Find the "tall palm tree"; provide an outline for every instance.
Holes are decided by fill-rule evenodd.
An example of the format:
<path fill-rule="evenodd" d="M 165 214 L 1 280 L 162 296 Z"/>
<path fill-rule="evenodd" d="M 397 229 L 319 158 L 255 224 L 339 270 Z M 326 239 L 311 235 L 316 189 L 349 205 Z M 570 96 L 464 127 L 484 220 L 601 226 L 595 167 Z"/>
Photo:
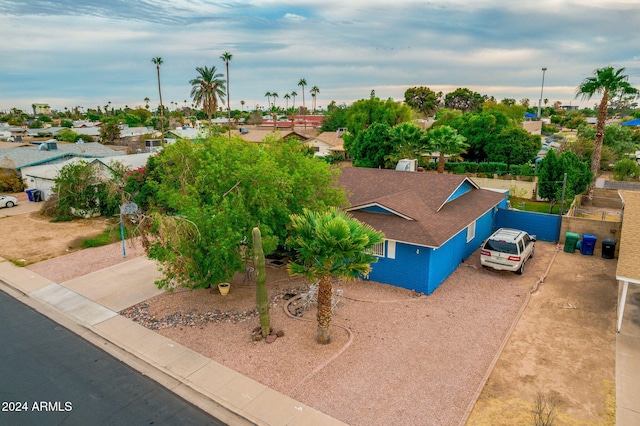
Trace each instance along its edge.
<path fill-rule="evenodd" d="M 293 101 L 292 108 L 296 109 L 295 108 L 295 100 L 296 96 L 298 96 L 297 92 L 293 91 L 291 92 L 291 96 L 293 99 Z"/>
<path fill-rule="evenodd" d="M 317 317 L 318 325 L 316 341 L 321 344 L 330 344 L 329 327 L 332 315 L 332 277 L 354 279 L 368 274 L 371 269 L 371 263 L 378 261 L 371 251 L 374 246 L 384 241 L 383 234 L 360 222 L 347 213 L 336 208 L 323 212 L 316 212 L 306 209 L 300 214 L 291 215 L 292 236 L 288 239 L 288 246 L 296 250 L 295 260 L 288 264 L 288 270 L 293 275 L 302 275 L 311 280 L 319 280 L 317 298 Z"/>
<path fill-rule="evenodd" d="M 145 107 L 148 111 L 149 107 L 149 103 L 150 99 L 147 97 L 145 97 L 144 99 L 145 105 Z"/>
<path fill-rule="evenodd" d="M 156 65 L 157 71 L 157 77 L 159 94 L 160 106 L 160 110 L 161 132 L 161 145 L 164 145 L 164 111 L 161 91 L 160 74 L 160 67 L 163 63 L 162 57 L 155 57 L 150 61 Z"/>
<path fill-rule="evenodd" d="M 610 66 L 604 68 L 596 69 L 591 77 L 586 78 L 576 90 L 576 97 L 589 100 L 596 94 L 602 95 L 598 110 L 598 114 L 594 144 L 594 148 L 591 161 L 591 171 L 593 175 L 593 179 L 588 188 L 589 199 L 593 199 L 593 192 L 596 178 L 600 168 L 600 160 L 601 152 L 604 136 L 604 131 L 609 101 L 619 96 L 628 96 L 637 97 L 639 92 L 628 83 L 628 76 L 623 74 L 626 68 L 621 68 L 617 70 Z"/>
<path fill-rule="evenodd" d="M 272 92 L 271 95 L 273 98 L 273 107 L 277 109 L 276 104 L 276 98 L 280 98 L 279 97 L 278 93 L 274 92 Z"/>
<path fill-rule="evenodd" d="M 306 132 L 306 111 L 304 94 L 304 90 L 307 83 L 305 78 L 302 78 L 298 83 L 298 85 L 302 87 L 303 106 L 304 126 Z"/>
<path fill-rule="evenodd" d="M 270 93 L 272 92 L 267 91 L 264 96 L 267 97 L 268 105 L 268 109 L 272 108 L 271 107 L 270 98 L 272 94 Z"/>
<path fill-rule="evenodd" d="M 458 134 L 456 129 L 449 126 L 444 125 L 436 128 L 429 132 L 427 136 L 427 150 L 432 153 L 437 151 L 439 154 L 437 172 L 440 173 L 444 173 L 444 163 L 445 155 L 456 156 L 456 157 L 465 152 L 468 145 L 464 136 Z"/>
<path fill-rule="evenodd" d="M 287 93 L 282 97 L 285 99 L 286 103 L 285 110 L 288 110 L 288 102 L 291 97 L 289 93 Z"/>
<path fill-rule="evenodd" d="M 318 87 L 317 86 L 313 86 L 310 90 L 313 100 L 313 111 L 315 115 L 316 109 L 316 96 L 320 91 Z"/>
<path fill-rule="evenodd" d="M 230 97 L 229 74 L 229 63 L 232 58 L 232 54 L 228 52 L 224 52 L 220 57 L 225 63 L 226 67 L 226 88 L 227 100 L 228 120 L 229 140 L 231 137 L 231 131 L 230 108 Z"/>
<path fill-rule="evenodd" d="M 222 78 L 224 74 L 218 73 L 215 66 L 209 67 L 206 66 L 202 67 L 195 67 L 198 74 L 196 78 L 189 81 L 192 87 L 190 96 L 193 100 L 196 107 L 202 105 L 203 111 L 208 114 L 209 122 L 211 126 L 212 114 L 215 114 L 218 108 L 218 100 L 224 104 L 225 88 L 225 82 Z"/>
<path fill-rule="evenodd" d="M 241 105 L 241 112 L 243 112 L 244 104 L 245 106 L 245 101 L 243 100 L 240 101 Z"/>

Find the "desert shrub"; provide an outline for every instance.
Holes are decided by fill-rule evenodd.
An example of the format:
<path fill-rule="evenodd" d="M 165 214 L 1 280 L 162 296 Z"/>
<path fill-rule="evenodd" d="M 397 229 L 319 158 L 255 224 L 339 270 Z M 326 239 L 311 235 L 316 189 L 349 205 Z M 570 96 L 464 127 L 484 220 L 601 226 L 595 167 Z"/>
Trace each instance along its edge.
<path fill-rule="evenodd" d="M 631 159 L 624 159 L 619 161 L 614 165 L 613 170 L 613 176 L 615 180 L 620 181 L 625 181 L 631 178 L 637 178 L 640 174 L 640 167 L 637 162 Z"/>
<path fill-rule="evenodd" d="M 25 190 L 24 182 L 21 177 L 19 172 L 12 169 L 10 170 L 5 169 L 0 171 L 0 191 L 5 192 L 10 192 L 12 193 L 21 192 Z"/>

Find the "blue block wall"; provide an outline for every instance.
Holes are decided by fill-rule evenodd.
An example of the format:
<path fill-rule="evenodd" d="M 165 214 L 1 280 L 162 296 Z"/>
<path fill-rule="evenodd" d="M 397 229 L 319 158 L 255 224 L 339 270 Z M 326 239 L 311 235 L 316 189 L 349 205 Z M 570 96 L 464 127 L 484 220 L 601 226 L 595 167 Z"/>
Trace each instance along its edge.
<path fill-rule="evenodd" d="M 523 230 L 530 234 L 535 235 L 538 240 L 550 242 L 557 242 L 560 230 L 561 222 L 561 217 L 558 215 L 554 215 L 542 213 L 505 209 L 500 208 L 497 213 L 494 229 L 505 228 L 511 228 Z"/>

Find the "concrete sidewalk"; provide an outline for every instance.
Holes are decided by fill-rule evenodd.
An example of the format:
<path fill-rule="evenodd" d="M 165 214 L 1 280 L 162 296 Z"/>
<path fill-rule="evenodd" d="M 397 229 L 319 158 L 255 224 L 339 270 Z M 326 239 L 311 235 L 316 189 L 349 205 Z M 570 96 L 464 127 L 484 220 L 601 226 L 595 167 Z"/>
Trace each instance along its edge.
<path fill-rule="evenodd" d="M 144 257 L 138 257 L 113 266 L 63 283 L 54 283 L 26 269 L 0 258 L 0 289 L 13 296 L 153 379 L 182 397 L 226 423 L 234 425 L 254 424 L 261 425 L 342 425 L 345 424 L 267 387 L 146 328 L 118 314 L 123 309 L 141 302 L 161 292 L 153 284 L 159 275 L 155 263 Z"/>
<path fill-rule="evenodd" d="M 633 426 L 640 425 L 640 393 L 637 389 L 640 385 L 640 285 L 630 285 L 627 294 L 623 320 L 620 332 L 616 337 L 616 424 L 620 426 Z"/>

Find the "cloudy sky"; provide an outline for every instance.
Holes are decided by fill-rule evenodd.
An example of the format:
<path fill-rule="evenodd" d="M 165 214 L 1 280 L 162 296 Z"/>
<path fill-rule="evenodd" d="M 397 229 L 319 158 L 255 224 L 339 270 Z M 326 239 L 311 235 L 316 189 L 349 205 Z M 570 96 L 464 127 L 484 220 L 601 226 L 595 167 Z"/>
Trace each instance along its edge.
<path fill-rule="evenodd" d="M 543 98 L 568 104 L 593 106 L 595 100 L 584 103 L 574 97 L 576 87 L 597 68 L 606 66 L 625 67 L 631 84 L 640 88 L 640 0 L 542 0 L 528 1 L 500 0 L 170 0 L 0 0 L 0 112 L 15 107 L 30 112 L 32 103 L 47 103 L 54 109 L 103 106 L 110 101 L 116 107 L 144 105 L 144 98 L 149 96 L 151 106 L 158 105 L 156 70 L 150 59 L 162 56 L 161 79 L 164 104 L 191 105 L 189 80 L 195 78 L 197 66 L 216 66 L 223 74 L 226 68 L 220 57 L 226 50 L 234 55 L 230 63 L 231 107 L 238 110 L 243 99 L 246 109 L 267 105 L 266 92 L 278 92 L 277 105 L 285 105 L 284 94 L 297 91 L 296 105 L 301 103 L 300 78 L 307 79 L 306 100 L 310 100 L 309 88 L 318 86 L 317 104 L 324 107 L 333 100 L 347 104 L 368 97 L 373 89 L 379 98 L 402 100 L 408 87 L 423 86 L 446 93 L 462 86 L 496 98 L 528 98 L 536 106 L 542 89 L 542 67 L 546 67 Z"/>

